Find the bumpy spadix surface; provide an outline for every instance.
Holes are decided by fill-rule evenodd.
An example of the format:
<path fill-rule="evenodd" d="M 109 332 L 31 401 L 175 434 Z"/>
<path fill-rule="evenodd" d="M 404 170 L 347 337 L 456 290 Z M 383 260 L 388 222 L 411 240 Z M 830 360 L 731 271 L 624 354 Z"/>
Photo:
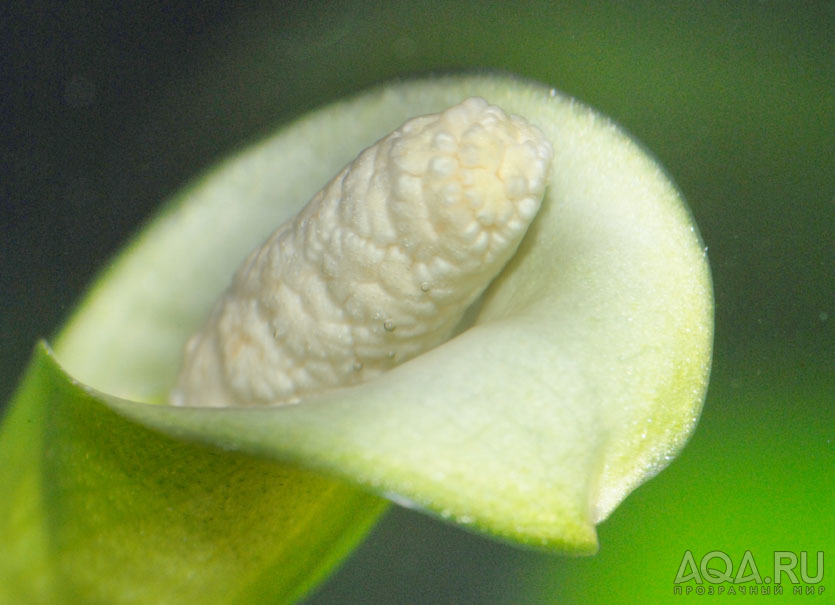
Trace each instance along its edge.
<path fill-rule="evenodd" d="M 712 293 L 704 249 L 680 195 L 653 159 L 605 117 L 545 87 L 500 76 L 464 76 L 392 84 L 308 115 L 226 164 L 181 196 L 109 271 L 55 345 L 58 358 L 76 378 L 109 395 L 100 397 L 121 414 L 171 434 L 314 467 L 499 537 L 560 551 L 591 552 L 596 548 L 595 526 L 633 489 L 668 463 L 695 427 L 706 387 L 712 340 Z M 220 409 L 141 404 L 135 401 L 162 401 L 175 383 L 183 346 L 208 315 L 246 254 L 299 211 L 323 186 L 362 150 L 414 117 L 438 112 L 476 95 L 536 125 L 554 148 L 542 206 L 514 255 L 474 306 L 457 336 L 364 383 L 313 395 L 299 405 Z"/>
<path fill-rule="evenodd" d="M 413 118 L 354 159 L 291 220 L 248 256 L 203 328 L 187 344 L 184 365 L 170 400 L 175 405 L 215 406 L 271 404 L 297 401 L 311 394 L 368 380 L 448 339 L 465 312 L 514 253 L 541 203 L 553 150 L 540 131 L 519 116 L 510 116 L 480 98 L 471 98 L 440 113 Z"/>

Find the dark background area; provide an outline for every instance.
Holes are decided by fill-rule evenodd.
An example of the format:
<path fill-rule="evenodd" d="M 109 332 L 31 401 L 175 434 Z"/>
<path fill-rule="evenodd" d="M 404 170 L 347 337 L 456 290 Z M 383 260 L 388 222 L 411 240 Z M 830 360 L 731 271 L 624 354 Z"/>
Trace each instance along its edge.
<path fill-rule="evenodd" d="M 439 1 L 410 5 L 379 2 L 255 2 L 242 9 L 223 2 L 37 2 L 4 3 L 0 11 L 0 401 L 8 400 L 36 339 L 53 335 L 96 273 L 169 195 L 221 158 L 307 110 L 393 76 L 471 67 L 503 69 L 544 81 L 611 115 L 653 152 L 682 188 L 707 244 L 716 287 L 717 333 L 714 375 L 701 428 L 679 462 L 628 500 L 601 529 L 602 555 L 582 561 L 557 560 L 495 544 L 402 510 L 391 514 L 315 602 L 529 602 L 559 594 L 570 602 L 590 602 L 667 595 L 684 548 L 729 548 L 794 549 L 835 548 L 831 511 L 835 384 L 835 2 L 522 2 L 513 4 Z"/>

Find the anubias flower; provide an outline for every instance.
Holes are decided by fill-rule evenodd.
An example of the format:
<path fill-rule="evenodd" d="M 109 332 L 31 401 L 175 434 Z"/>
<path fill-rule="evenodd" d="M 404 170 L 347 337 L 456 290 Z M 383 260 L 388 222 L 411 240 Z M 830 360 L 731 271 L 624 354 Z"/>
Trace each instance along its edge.
<path fill-rule="evenodd" d="M 611 121 L 549 88 L 505 76 L 449 76 L 390 84 L 311 113 L 221 165 L 172 201 L 101 277 L 53 345 L 40 345 L 4 425 L 0 446 L 7 497 L 0 505 L 0 596 L 11 602 L 89 601 L 128 602 L 261 602 L 298 596 L 350 549 L 384 507 L 381 495 L 498 538 L 555 552 L 590 553 L 598 549 L 595 528 L 633 489 L 663 468 L 683 445 L 697 423 L 708 379 L 712 338 L 712 294 L 705 250 L 679 194 L 659 166 Z"/>

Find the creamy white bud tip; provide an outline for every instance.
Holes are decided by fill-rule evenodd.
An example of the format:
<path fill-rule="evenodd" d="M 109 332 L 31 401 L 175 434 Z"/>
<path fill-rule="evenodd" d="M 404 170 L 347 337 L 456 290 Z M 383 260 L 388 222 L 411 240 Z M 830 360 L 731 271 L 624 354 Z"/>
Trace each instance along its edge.
<path fill-rule="evenodd" d="M 471 305 L 515 252 L 542 201 L 553 149 L 540 131 L 521 117 L 511 116 L 480 98 L 471 98 L 440 113 L 415 118 L 364 151 L 309 202 L 294 219 L 283 225 L 244 261 L 203 328 L 187 342 L 181 373 L 169 399 L 176 406 L 245 406 L 291 403 L 313 394 L 365 381 L 445 341 Z"/>

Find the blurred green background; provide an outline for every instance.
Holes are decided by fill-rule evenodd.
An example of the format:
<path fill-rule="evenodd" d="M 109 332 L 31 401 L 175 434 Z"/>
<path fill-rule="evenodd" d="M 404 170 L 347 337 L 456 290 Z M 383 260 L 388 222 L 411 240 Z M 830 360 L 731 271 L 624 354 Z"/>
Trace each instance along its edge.
<path fill-rule="evenodd" d="M 701 424 L 679 461 L 629 498 L 600 528 L 601 554 L 587 559 L 560 559 L 491 542 L 408 511 L 394 508 L 340 571 L 308 601 L 312 603 L 646 603 L 730 601 L 734 596 L 674 596 L 673 583 L 686 549 L 697 557 L 717 549 L 728 553 L 736 566 L 750 549 L 763 575 L 769 575 L 774 550 L 826 552 L 823 602 L 835 595 L 835 274 L 835 2 L 421 2 L 251 2 L 244 8 L 220 1 L 119 4 L 91 1 L 3 3 L 0 15 L 0 401 L 8 399 L 36 339 L 54 333 L 94 275 L 166 197 L 222 157 L 311 108 L 392 77 L 461 68 L 501 69 L 537 79 L 575 96 L 615 119 L 656 155 L 682 189 L 708 246 L 716 292 L 716 341 L 713 376 Z M 745 596 L 746 601 L 801 601 L 784 581 L 784 598 Z"/>

